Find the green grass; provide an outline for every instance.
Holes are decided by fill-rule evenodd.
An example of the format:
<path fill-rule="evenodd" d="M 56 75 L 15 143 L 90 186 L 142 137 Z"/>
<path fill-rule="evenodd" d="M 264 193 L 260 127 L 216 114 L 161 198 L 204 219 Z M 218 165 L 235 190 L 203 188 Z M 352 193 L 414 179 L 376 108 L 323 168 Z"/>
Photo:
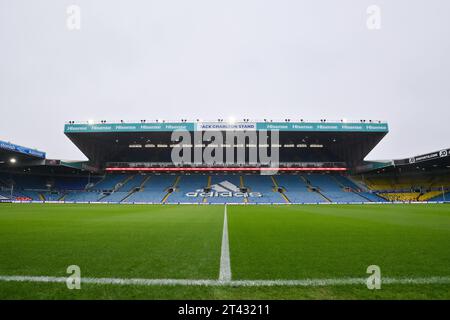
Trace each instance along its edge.
<path fill-rule="evenodd" d="M 450 277 L 450 205 L 346 205 L 228 206 L 228 218 L 231 264 L 233 279 L 288 279 L 366 277 L 366 267 L 373 264 L 380 266 L 383 277 L 410 278 L 440 276 Z M 66 266 L 75 264 L 81 267 L 83 277 L 202 279 L 218 279 L 224 206 L 99 205 L 0 204 L 0 275 L 66 276 Z M 0 281 L 0 299 L 276 299 L 450 299 L 450 285 L 382 285 L 382 290 L 369 290 L 363 285 L 353 285 L 318 287 L 235 287 L 129 286 L 82 284 L 82 290 L 68 290 L 64 284 L 47 283 L 7 282 Z"/>
<path fill-rule="evenodd" d="M 66 267 L 73 264 L 80 266 L 85 277 L 150 278 L 216 279 L 218 275 L 223 217 L 223 207 L 163 206 L 76 205 L 32 204 L 28 205 L 0 205 L 0 275 L 43 275 L 66 276 Z"/>
<path fill-rule="evenodd" d="M 450 206 L 398 205 L 364 205 L 342 205 L 338 206 L 266 206 L 263 211 L 258 207 L 236 207 L 229 211 L 229 229 L 231 253 L 233 264 L 233 277 L 239 279 L 288 279 L 321 278 L 364 277 L 368 265 L 379 265 L 384 277 L 424 277 L 432 275 L 450 275 Z"/>

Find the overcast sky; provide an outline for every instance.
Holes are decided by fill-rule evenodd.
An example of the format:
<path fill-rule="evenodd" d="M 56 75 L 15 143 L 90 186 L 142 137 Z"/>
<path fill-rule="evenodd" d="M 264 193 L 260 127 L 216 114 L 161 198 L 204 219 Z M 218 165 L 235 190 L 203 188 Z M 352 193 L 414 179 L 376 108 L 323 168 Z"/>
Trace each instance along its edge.
<path fill-rule="evenodd" d="M 270 119 L 379 119 L 389 121 L 390 132 L 367 158 L 372 159 L 400 158 L 450 147 L 450 1 L 446 0 L 309 0 L 161 0 L 157 1 L 109 0 L 26 0 L 0 0 L 0 139 L 46 151 L 49 158 L 84 159 L 83 155 L 63 134 L 64 123 L 69 120 L 197 119 L 237 118 Z M 73 3 L 81 8 L 81 30 L 70 31 L 66 25 L 67 7 Z M 366 23 L 368 6 L 376 4 L 381 10 L 381 30 L 368 30 Z"/>

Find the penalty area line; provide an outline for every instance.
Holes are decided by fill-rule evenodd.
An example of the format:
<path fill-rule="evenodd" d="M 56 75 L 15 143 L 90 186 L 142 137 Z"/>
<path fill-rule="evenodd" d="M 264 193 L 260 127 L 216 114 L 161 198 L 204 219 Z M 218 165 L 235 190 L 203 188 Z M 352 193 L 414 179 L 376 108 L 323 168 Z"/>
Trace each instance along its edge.
<path fill-rule="evenodd" d="M 95 278 L 88 277 L 79 279 L 82 284 L 111 285 L 159 286 L 208 286 L 251 287 L 293 286 L 304 287 L 318 287 L 331 286 L 354 285 L 365 285 L 368 278 L 352 278 L 318 279 L 288 280 L 233 280 L 225 281 L 221 280 L 181 279 L 152 279 L 130 278 Z M 416 285 L 439 284 L 450 284 L 450 277 L 436 277 L 414 278 L 391 278 L 387 277 L 380 280 L 382 284 Z M 68 278 L 64 277 L 12 275 L 14 276 L 0 276 L 0 282 L 27 282 L 50 283 L 66 283 Z"/>

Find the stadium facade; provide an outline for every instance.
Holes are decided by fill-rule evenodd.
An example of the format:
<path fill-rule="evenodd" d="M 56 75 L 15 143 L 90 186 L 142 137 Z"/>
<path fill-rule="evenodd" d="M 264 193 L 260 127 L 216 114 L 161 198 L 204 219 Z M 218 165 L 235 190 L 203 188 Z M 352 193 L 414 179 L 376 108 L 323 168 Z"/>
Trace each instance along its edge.
<path fill-rule="evenodd" d="M 405 159 L 367 162 L 364 157 L 389 133 L 388 124 L 381 121 L 363 120 L 350 122 L 344 121 L 267 121 L 252 122 L 248 119 L 238 122 L 218 121 L 166 121 L 106 122 L 68 122 L 64 128 L 64 133 L 85 155 L 89 161 L 65 161 L 47 158 L 44 152 L 0 141 L 0 201 L 94 202 L 107 203 L 197 203 L 202 204 L 223 203 L 246 204 L 271 203 L 366 203 L 396 201 L 447 201 L 450 184 L 450 150 L 446 149 Z"/>

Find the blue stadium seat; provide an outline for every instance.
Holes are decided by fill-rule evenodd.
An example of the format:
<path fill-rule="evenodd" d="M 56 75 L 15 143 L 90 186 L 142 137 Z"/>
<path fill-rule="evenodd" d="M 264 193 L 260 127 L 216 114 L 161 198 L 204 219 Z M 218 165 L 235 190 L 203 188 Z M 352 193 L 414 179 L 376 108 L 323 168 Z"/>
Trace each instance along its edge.
<path fill-rule="evenodd" d="M 430 201 L 450 201 L 450 192 L 446 192 L 448 193 L 442 194 L 429 200 Z"/>
<path fill-rule="evenodd" d="M 98 182 L 91 188 L 89 189 L 94 190 L 100 190 L 98 191 L 107 190 L 113 190 L 116 186 L 118 184 L 122 182 L 127 178 L 131 176 L 127 174 L 107 174 L 103 179 Z"/>
<path fill-rule="evenodd" d="M 136 188 L 140 187 L 141 185 L 145 180 L 149 176 L 141 174 L 137 174 L 135 175 L 123 185 L 121 186 L 119 190 L 124 192 L 128 192 L 131 191 Z"/>
<path fill-rule="evenodd" d="M 167 194 L 167 190 L 175 183 L 176 176 L 170 175 L 153 175 L 148 178 L 142 190 L 132 194 L 126 199 L 122 202 L 130 203 L 135 202 L 145 202 L 160 203 Z"/>
<path fill-rule="evenodd" d="M 279 187 L 281 187 L 285 190 L 285 194 L 288 198 L 290 202 L 295 203 L 315 203 L 328 202 L 321 195 L 315 192 L 309 190 L 307 186 L 300 176 L 296 175 L 279 175 L 274 178 L 277 180 Z"/>
<path fill-rule="evenodd" d="M 258 192 L 263 196 L 259 197 L 249 197 L 248 199 L 249 203 L 287 203 L 283 198 L 280 193 L 274 190 L 275 186 L 270 176 L 264 175 L 244 175 L 243 178 L 245 187 L 249 188 L 249 192 Z"/>
<path fill-rule="evenodd" d="M 179 177 L 180 178 L 175 191 L 171 193 L 166 202 L 169 203 L 199 203 L 203 201 L 203 197 L 189 197 L 185 194 L 189 192 L 202 191 L 207 185 L 207 175 L 184 175 Z"/>
<path fill-rule="evenodd" d="M 71 192 L 70 192 L 65 196 L 63 200 L 65 201 L 84 202 L 95 202 L 97 201 L 103 196 L 102 193 L 94 191 L 73 191 Z"/>
<path fill-rule="evenodd" d="M 43 192 L 41 193 L 43 196 L 45 201 L 58 201 L 62 198 L 64 194 L 59 192 Z"/>
<path fill-rule="evenodd" d="M 94 183 L 98 182 L 98 178 L 92 178 L 90 179 L 86 177 L 58 177 L 54 179 L 54 188 L 57 190 L 84 190 L 88 184 L 89 182 Z"/>
<path fill-rule="evenodd" d="M 229 192 L 233 193 L 240 192 L 240 175 L 222 174 L 215 175 L 211 175 L 211 192 Z M 206 203 L 244 203 L 244 197 L 235 197 L 237 196 L 226 197 L 220 196 L 222 197 L 206 197 Z"/>
<path fill-rule="evenodd" d="M 116 191 L 109 195 L 100 199 L 100 202 L 107 202 L 118 203 L 122 201 L 129 193 L 130 192 Z"/>
<path fill-rule="evenodd" d="M 374 193 L 366 192 L 361 192 L 360 194 L 368 199 L 373 202 L 387 202 L 387 200 L 381 197 Z"/>
<path fill-rule="evenodd" d="M 355 193 L 350 190 L 345 189 L 345 187 L 349 188 L 353 190 L 358 189 L 356 185 L 349 180 L 342 176 L 337 175 L 325 174 L 309 174 L 303 176 L 312 186 L 318 188 L 321 193 L 332 202 L 340 203 L 361 202 L 369 202 L 366 198 L 362 197 L 356 193 Z"/>

